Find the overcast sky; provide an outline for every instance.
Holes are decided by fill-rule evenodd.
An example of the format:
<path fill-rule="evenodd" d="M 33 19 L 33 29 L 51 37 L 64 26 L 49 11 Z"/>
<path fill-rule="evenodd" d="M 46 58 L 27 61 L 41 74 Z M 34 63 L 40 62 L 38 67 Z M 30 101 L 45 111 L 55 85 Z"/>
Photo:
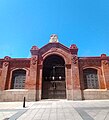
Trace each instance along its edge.
<path fill-rule="evenodd" d="M 39 47 L 40 48 L 49 42 L 50 36 L 52 34 L 57 34 L 59 39 L 59 42 L 63 44 L 69 48 L 71 44 L 75 44 L 78 46 L 79 50 L 78 55 L 81 56 L 99 56 L 103 53 L 105 53 L 109 56 L 109 0 L 0 0 L 0 58 L 4 58 L 4 56 L 9 56 L 13 58 L 23 58 L 30 57 L 30 50 L 33 45 L 35 45 Z"/>

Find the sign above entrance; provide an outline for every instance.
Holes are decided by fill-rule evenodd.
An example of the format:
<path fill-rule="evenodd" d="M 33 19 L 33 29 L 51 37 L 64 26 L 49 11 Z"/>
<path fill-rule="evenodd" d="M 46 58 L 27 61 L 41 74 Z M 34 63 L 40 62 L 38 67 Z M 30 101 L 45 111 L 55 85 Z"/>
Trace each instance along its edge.
<path fill-rule="evenodd" d="M 56 34 L 52 34 L 50 37 L 50 41 L 49 42 L 53 43 L 54 42 L 58 42 L 58 36 Z"/>

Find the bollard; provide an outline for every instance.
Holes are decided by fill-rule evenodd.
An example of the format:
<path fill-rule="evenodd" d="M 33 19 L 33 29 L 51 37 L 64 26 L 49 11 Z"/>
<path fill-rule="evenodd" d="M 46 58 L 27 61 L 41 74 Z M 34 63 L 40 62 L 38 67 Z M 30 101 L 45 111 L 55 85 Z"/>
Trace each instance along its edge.
<path fill-rule="evenodd" d="M 26 98 L 24 96 L 23 103 L 23 108 L 25 108 L 25 102 Z"/>

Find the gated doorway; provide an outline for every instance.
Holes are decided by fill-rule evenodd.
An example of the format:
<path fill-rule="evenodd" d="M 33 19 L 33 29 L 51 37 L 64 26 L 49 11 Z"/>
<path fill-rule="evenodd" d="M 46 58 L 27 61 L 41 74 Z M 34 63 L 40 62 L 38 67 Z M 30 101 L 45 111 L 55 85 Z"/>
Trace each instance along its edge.
<path fill-rule="evenodd" d="M 57 55 L 51 55 L 49 56 L 44 60 L 43 67 L 42 85 L 42 99 L 65 99 L 66 97 L 66 89 L 65 74 L 65 62 L 63 58 Z"/>

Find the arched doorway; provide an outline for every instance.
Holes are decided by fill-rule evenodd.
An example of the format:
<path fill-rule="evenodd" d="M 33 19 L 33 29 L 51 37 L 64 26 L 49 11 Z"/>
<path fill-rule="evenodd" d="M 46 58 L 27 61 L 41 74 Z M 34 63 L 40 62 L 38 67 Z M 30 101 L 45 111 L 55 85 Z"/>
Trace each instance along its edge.
<path fill-rule="evenodd" d="M 65 75 L 65 62 L 63 58 L 57 55 L 52 55 L 48 56 L 44 61 L 43 64 L 43 69 L 42 84 L 42 99 L 65 99 L 66 97 L 66 90 Z"/>

